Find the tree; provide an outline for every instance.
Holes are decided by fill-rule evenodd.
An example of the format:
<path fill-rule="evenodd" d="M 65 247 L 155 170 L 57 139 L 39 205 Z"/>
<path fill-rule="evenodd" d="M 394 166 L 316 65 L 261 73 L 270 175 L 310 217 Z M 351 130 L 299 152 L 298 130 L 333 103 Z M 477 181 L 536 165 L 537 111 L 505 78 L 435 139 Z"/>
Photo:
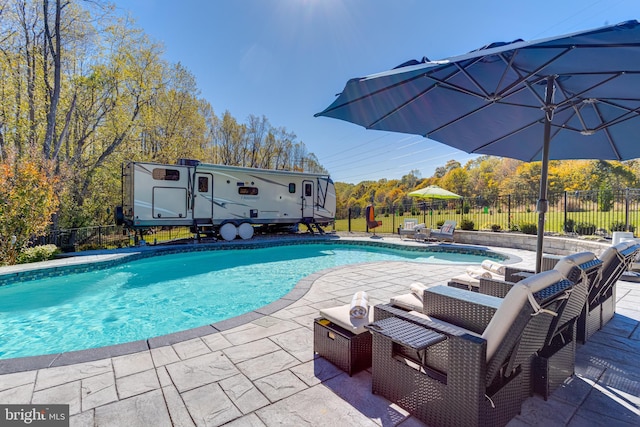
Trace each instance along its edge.
<path fill-rule="evenodd" d="M 19 159 L 13 155 L 9 155 L 4 161 L 0 162 L 0 264 L 14 264 L 18 253 L 29 245 L 32 238 L 43 234 L 51 222 L 51 216 L 57 208 L 57 200 L 55 188 L 56 182 L 49 177 L 50 173 L 49 168 L 37 160 L 37 155 Z"/>

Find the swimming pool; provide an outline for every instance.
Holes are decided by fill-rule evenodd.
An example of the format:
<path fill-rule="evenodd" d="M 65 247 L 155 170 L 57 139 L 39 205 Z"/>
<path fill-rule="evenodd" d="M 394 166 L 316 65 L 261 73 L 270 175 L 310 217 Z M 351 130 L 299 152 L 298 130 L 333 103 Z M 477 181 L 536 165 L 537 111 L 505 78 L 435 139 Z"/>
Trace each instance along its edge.
<path fill-rule="evenodd" d="M 212 323 L 255 310 L 284 296 L 304 277 L 323 269 L 356 263 L 382 261 L 406 261 L 426 263 L 479 263 L 489 255 L 427 251 L 326 243 L 189 252 L 149 257 L 98 270 L 0 286 L 0 359 L 66 352 L 146 339 Z"/>

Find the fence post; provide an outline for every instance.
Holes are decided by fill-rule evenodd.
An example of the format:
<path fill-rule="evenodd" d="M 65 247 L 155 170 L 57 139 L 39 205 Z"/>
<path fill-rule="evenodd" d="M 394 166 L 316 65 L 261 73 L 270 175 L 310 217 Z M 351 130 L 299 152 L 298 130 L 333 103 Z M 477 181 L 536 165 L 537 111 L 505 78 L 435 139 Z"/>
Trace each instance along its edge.
<path fill-rule="evenodd" d="M 395 224 L 395 205 L 391 205 L 392 226 L 392 234 L 395 233 L 396 229 Z"/>
<path fill-rule="evenodd" d="M 348 231 L 351 232 L 351 220 L 352 216 L 351 215 L 352 213 L 351 208 L 348 208 Z"/>
<path fill-rule="evenodd" d="M 508 229 L 510 230 L 512 229 L 511 218 L 511 196 L 509 193 L 508 198 Z"/>
<path fill-rule="evenodd" d="M 564 222 L 562 227 L 562 231 L 564 232 L 568 231 L 566 230 L 567 218 L 567 213 L 568 209 L 567 208 L 568 200 L 568 196 L 567 191 L 564 191 L 564 204 L 563 208 L 564 212 Z"/>
<path fill-rule="evenodd" d="M 630 231 L 629 214 L 629 190 L 628 186 L 625 190 L 625 231 Z"/>

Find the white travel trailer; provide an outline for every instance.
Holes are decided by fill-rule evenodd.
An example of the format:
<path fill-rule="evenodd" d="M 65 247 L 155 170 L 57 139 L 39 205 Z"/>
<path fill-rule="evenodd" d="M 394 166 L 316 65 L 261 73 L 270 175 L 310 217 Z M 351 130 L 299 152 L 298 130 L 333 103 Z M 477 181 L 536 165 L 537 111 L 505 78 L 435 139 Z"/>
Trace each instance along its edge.
<path fill-rule="evenodd" d="M 226 240 L 232 240 L 238 236 L 244 239 L 252 238 L 255 225 L 281 227 L 303 224 L 311 230 L 315 226 L 319 232 L 323 232 L 321 227 L 333 222 L 335 217 L 336 201 L 334 185 L 329 175 L 249 168 L 201 163 L 196 160 L 180 159 L 177 165 L 172 165 L 138 162 L 129 162 L 123 165 L 122 178 L 122 206 L 116 208 L 116 222 L 134 229 L 142 229 L 159 226 L 191 226 L 194 233 L 218 234 Z"/>

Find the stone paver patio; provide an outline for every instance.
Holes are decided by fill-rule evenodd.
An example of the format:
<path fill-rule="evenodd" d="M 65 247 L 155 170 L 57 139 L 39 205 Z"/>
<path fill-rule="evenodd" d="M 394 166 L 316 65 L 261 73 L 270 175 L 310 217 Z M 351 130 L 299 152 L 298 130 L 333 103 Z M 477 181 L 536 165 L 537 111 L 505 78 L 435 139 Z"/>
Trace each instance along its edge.
<path fill-rule="evenodd" d="M 390 262 L 380 262 L 329 269 L 306 278 L 307 284 L 290 305 L 245 316 L 243 321 L 215 324 L 214 332 L 168 345 L 157 345 L 149 350 L 86 362 L 0 375 L 0 403 L 65 403 L 70 405 L 71 426 L 269 426 L 282 425 L 345 426 L 423 426 L 421 422 L 385 399 L 371 393 L 371 374 L 367 370 L 350 377 L 313 353 L 313 320 L 321 308 L 348 303 L 355 291 L 366 290 L 373 304 L 388 302 L 391 296 L 407 292 L 411 283 L 417 281 L 429 285 L 445 284 L 448 279 L 464 270 L 465 266 Z M 586 344 L 578 347 L 575 377 L 546 401 L 539 397 L 531 397 L 523 405 L 521 414 L 510 422 L 509 426 L 582 426 L 587 425 L 640 426 L 640 284 L 619 281 L 617 311 L 613 320 Z M 491 248 L 513 256 L 519 264 L 533 266 L 535 256 L 532 252 L 500 248 Z M 400 242 L 398 238 L 384 237 L 388 241 Z"/>

